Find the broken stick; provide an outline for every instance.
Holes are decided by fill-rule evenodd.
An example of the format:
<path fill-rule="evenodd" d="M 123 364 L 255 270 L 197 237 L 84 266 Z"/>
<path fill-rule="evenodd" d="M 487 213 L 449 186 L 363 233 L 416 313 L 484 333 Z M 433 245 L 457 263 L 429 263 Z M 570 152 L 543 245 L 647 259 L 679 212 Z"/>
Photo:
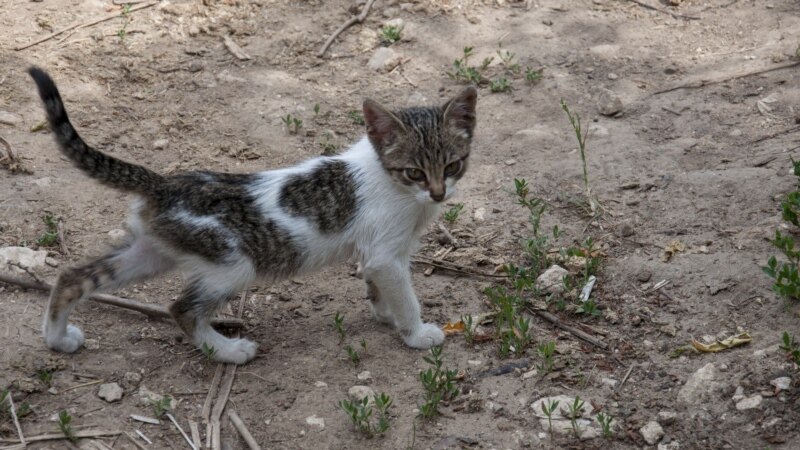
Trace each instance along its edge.
<path fill-rule="evenodd" d="M 540 310 L 530 309 L 533 313 L 549 322 L 559 328 L 570 333 L 583 340 L 602 349 L 607 349 L 608 345 L 604 342 L 582 331 L 565 324 L 556 316 L 544 310 Z"/>
<path fill-rule="evenodd" d="M 142 313 L 150 317 L 159 318 L 170 318 L 172 317 L 167 308 L 159 305 L 152 305 L 106 294 L 92 294 L 89 299 L 99 303 L 131 310 Z M 53 288 L 50 284 L 43 282 L 40 283 L 19 279 L 13 276 L 0 273 L 0 282 L 18 286 L 29 289 L 49 292 Z M 236 318 L 216 318 L 211 321 L 212 325 L 231 328 L 239 328 L 243 327 L 243 320 Z"/>
<path fill-rule="evenodd" d="M 228 416 L 234 426 L 240 434 L 247 444 L 250 450 L 261 450 L 261 448 L 250 433 L 244 423 L 238 415 L 233 409 L 228 409 Z"/>
<path fill-rule="evenodd" d="M 158 4 L 160 0 L 152 0 L 152 1 L 135 6 L 126 11 L 122 10 L 90 21 L 85 23 L 75 23 L 67 27 L 61 29 L 42 38 L 21 46 L 15 47 L 14 51 L 20 51 L 39 44 L 55 37 L 65 32 L 75 29 L 85 28 L 127 14 Z"/>
<path fill-rule="evenodd" d="M 368 0 L 361 12 L 358 16 L 351 17 L 349 20 L 342 25 L 331 35 L 317 54 L 318 57 L 323 57 L 326 52 L 336 38 L 345 30 L 354 24 L 363 22 L 368 14 L 371 7 L 375 0 Z"/>

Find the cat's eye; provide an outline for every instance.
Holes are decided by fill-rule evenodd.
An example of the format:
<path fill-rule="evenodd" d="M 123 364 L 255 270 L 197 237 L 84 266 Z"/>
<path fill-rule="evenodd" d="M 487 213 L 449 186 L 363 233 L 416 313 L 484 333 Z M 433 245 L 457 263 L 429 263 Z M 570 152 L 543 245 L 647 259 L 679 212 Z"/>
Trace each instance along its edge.
<path fill-rule="evenodd" d="M 450 177 L 456 175 L 461 171 L 463 162 L 459 160 L 448 164 L 445 168 L 444 173 L 445 177 Z"/>
<path fill-rule="evenodd" d="M 415 182 L 419 182 L 424 181 L 426 177 L 425 173 L 421 170 L 413 168 L 405 169 L 405 176 L 410 180 Z"/>

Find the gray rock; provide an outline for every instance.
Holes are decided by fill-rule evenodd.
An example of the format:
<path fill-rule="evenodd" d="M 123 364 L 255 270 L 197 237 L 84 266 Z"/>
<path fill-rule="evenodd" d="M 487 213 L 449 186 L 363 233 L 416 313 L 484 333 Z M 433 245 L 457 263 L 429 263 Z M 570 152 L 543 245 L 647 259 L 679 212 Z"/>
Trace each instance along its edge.
<path fill-rule="evenodd" d="M 623 109 L 623 104 L 620 98 L 612 92 L 604 89 L 599 95 L 597 104 L 599 113 L 606 116 L 613 116 L 622 111 Z"/>
<path fill-rule="evenodd" d="M 125 372 L 123 379 L 123 384 L 130 387 L 138 386 L 142 379 L 142 375 L 137 372 Z"/>
<path fill-rule="evenodd" d="M 476 223 L 481 223 L 485 221 L 486 210 L 487 209 L 483 207 L 479 207 L 474 211 L 473 218 Z"/>
<path fill-rule="evenodd" d="M 100 348 L 100 344 L 98 340 L 96 339 L 85 339 L 84 346 L 87 350 L 97 350 Z"/>
<path fill-rule="evenodd" d="M 715 381 L 717 370 L 713 363 L 708 363 L 691 375 L 685 384 L 678 393 L 678 400 L 687 404 L 698 404 L 703 402 L 708 396 L 722 387 L 721 383 Z"/>
<path fill-rule="evenodd" d="M 22 123 L 22 117 L 17 114 L 6 111 L 0 110 L 0 123 L 8 125 L 14 126 L 18 125 Z"/>
<path fill-rule="evenodd" d="M 664 431 L 660 424 L 655 421 L 651 421 L 644 426 L 639 430 L 642 436 L 646 442 L 650 445 L 655 445 L 664 435 Z"/>
<path fill-rule="evenodd" d="M 591 123 L 589 127 L 589 133 L 591 137 L 605 137 L 611 135 L 607 128 L 601 125 L 595 123 Z"/>
<path fill-rule="evenodd" d="M 568 274 L 567 270 L 557 265 L 553 265 L 538 277 L 535 284 L 535 287 L 543 291 L 554 294 L 558 294 L 563 293 L 564 289 L 563 277 Z"/>
<path fill-rule="evenodd" d="M 649 281 L 652 277 L 652 272 L 646 269 L 643 269 L 638 272 L 636 276 L 638 281 L 644 283 Z"/>
<path fill-rule="evenodd" d="M 614 73 L 608 73 L 607 76 L 608 79 L 611 80 L 616 80 L 618 79 L 618 75 Z"/>
<path fill-rule="evenodd" d="M 357 37 L 357 45 L 361 52 L 365 53 L 370 51 L 374 48 L 379 44 L 379 38 L 377 32 L 369 28 L 363 28 Z"/>
<path fill-rule="evenodd" d="M 658 414 L 658 422 L 663 425 L 669 425 L 673 424 L 676 420 L 678 415 L 677 412 L 669 411 L 660 411 Z"/>
<path fill-rule="evenodd" d="M 20 274 L 25 274 L 24 270 L 16 266 L 17 264 L 31 269 L 39 268 L 46 265 L 47 251 L 42 250 L 37 252 L 26 247 L 17 247 L 13 246 L 9 247 L 0 248 L 0 271 L 5 270 Z"/>
<path fill-rule="evenodd" d="M 658 444 L 657 449 L 658 450 L 678 450 L 681 448 L 679 442 L 677 441 L 672 441 L 667 444 Z"/>
<path fill-rule="evenodd" d="M 792 381 L 790 377 L 780 377 L 770 381 L 770 384 L 778 390 L 789 390 Z"/>
<path fill-rule="evenodd" d="M 754 396 L 744 398 L 736 403 L 736 409 L 741 411 L 751 409 L 758 408 L 761 404 L 763 400 L 762 396 L 759 394 L 752 395 Z"/>
<path fill-rule="evenodd" d="M 368 67 L 373 70 L 378 71 L 389 72 L 401 63 L 402 57 L 403 56 L 389 47 L 381 47 L 374 52 L 368 63 Z"/>
<path fill-rule="evenodd" d="M 737 386 L 737 387 L 733 396 L 732 399 L 734 402 L 738 402 L 743 399 L 745 398 L 744 392 L 744 388 L 741 386 Z"/>
<path fill-rule="evenodd" d="M 504 161 L 505 165 L 510 166 L 515 165 L 517 162 L 517 160 L 513 158 L 512 158 Z"/>
<path fill-rule="evenodd" d="M 368 404 L 374 404 L 375 392 L 368 386 L 357 385 L 352 387 L 348 390 L 348 395 L 352 400 L 357 401 L 362 401 L 366 397 L 370 398 Z"/>
<path fill-rule="evenodd" d="M 157 150 L 161 150 L 165 148 L 166 148 L 169 143 L 169 139 L 158 139 L 152 143 L 153 148 Z"/>
<path fill-rule="evenodd" d="M 611 388 L 611 389 L 615 389 L 619 383 L 618 380 L 611 378 L 603 377 L 605 378 L 601 378 L 601 383 Z"/>
<path fill-rule="evenodd" d="M 317 429 L 321 430 L 325 428 L 325 422 L 324 418 L 318 417 L 315 415 L 314 415 L 307 417 L 305 420 L 307 424 L 317 428 Z"/>
<path fill-rule="evenodd" d="M 59 263 L 58 260 L 55 259 L 51 257 L 46 257 L 45 259 L 45 263 L 49 266 L 54 267 L 58 267 Z"/>
<path fill-rule="evenodd" d="M 367 381 L 372 379 L 372 374 L 368 371 L 363 371 L 358 374 L 357 375 L 357 379 L 361 381 Z"/>
<path fill-rule="evenodd" d="M 114 402 L 119 400 L 123 397 L 123 388 L 116 383 L 107 383 L 105 384 L 101 384 L 98 391 L 98 396 L 108 402 Z"/>

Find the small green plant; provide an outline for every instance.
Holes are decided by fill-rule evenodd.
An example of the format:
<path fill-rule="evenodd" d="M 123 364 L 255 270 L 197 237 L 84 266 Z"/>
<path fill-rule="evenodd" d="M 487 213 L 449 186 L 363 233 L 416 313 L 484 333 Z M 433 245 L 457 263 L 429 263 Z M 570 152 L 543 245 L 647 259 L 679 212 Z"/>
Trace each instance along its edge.
<path fill-rule="evenodd" d="M 573 113 L 569 108 L 565 100 L 562 98 L 559 103 L 566 114 L 576 136 L 578 142 L 583 172 L 584 191 L 585 199 L 593 216 L 598 213 L 599 204 L 593 196 L 588 176 L 588 171 L 586 159 L 586 141 L 588 134 L 588 129 L 582 130 L 581 116 L 577 113 Z"/>
<path fill-rule="evenodd" d="M 346 354 L 347 353 L 350 360 L 354 366 L 354 367 L 358 367 L 359 364 L 361 359 L 360 355 L 358 353 L 352 346 L 349 345 L 345 347 Z"/>
<path fill-rule="evenodd" d="M 365 120 L 363 115 L 360 111 L 356 110 L 352 110 L 347 112 L 347 115 L 355 124 L 360 125 L 365 125 Z"/>
<path fill-rule="evenodd" d="M 513 88 L 510 82 L 506 78 L 502 77 L 494 80 L 491 80 L 489 86 L 492 93 L 510 92 Z"/>
<path fill-rule="evenodd" d="M 381 41 L 385 44 L 390 45 L 400 40 L 401 36 L 402 29 L 401 27 L 391 26 L 387 25 L 382 27 L 380 31 L 380 35 Z"/>
<path fill-rule="evenodd" d="M 543 360 L 542 364 L 538 368 L 544 372 L 548 373 L 552 371 L 554 364 L 553 356 L 554 356 L 556 346 L 554 341 L 550 341 L 541 343 L 537 347 L 537 353 Z"/>
<path fill-rule="evenodd" d="M 39 369 L 36 373 L 37 377 L 45 386 L 50 387 L 52 383 L 53 375 L 53 371 L 46 369 Z"/>
<path fill-rule="evenodd" d="M 574 434 L 575 433 L 576 437 L 579 436 L 579 425 L 577 419 L 581 416 L 584 403 L 577 394 L 572 404 L 568 405 L 569 413 L 569 417 Z"/>
<path fill-rule="evenodd" d="M 431 355 L 423 358 L 425 362 L 431 366 L 427 370 L 419 372 L 419 378 L 423 386 L 424 391 L 423 396 L 423 403 L 419 408 L 421 417 L 425 419 L 430 419 L 436 416 L 439 412 L 438 408 L 441 401 L 448 401 L 453 399 L 459 394 L 459 390 L 455 385 L 457 371 L 443 368 L 443 363 L 441 358 L 442 352 L 442 346 L 435 346 L 430 349 Z"/>
<path fill-rule="evenodd" d="M 117 31 L 117 35 L 121 41 L 125 41 L 124 40 L 127 35 L 127 30 L 126 32 L 127 27 L 132 20 L 130 15 L 131 9 L 131 4 L 125 4 L 123 7 L 122 14 L 124 21 L 122 27 Z"/>
<path fill-rule="evenodd" d="M 595 301 L 590 299 L 585 302 L 580 302 L 574 311 L 578 314 L 582 314 L 593 317 L 601 316 L 601 311 L 599 310 L 597 305 Z"/>
<path fill-rule="evenodd" d="M 58 415 L 58 422 L 57 424 L 60 430 L 69 441 L 74 442 L 76 441 L 74 430 L 71 424 L 72 418 L 66 410 L 61 410 Z"/>
<path fill-rule="evenodd" d="M 445 221 L 452 225 L 455 223 L 464 207 L 464 203 L 458 203 L 444 212 L 443 217 Z"/>
<path fill-rule="evenodd" d="M 215 346 L 210 346 L 206 343 L 204 342 L 201 347 L 201 350 L 207 361 L 212 361 L 217 352 L 217 350 L 213 347 Z"/>
<path fill-rule="evenodd" d="M 316 117 L 319 115 L 320 111 L 320 105 L 317 103 L 315 103 L 313 109 L 315 117 Z"/>
<path fill-rule="evenodd" d="M 340 345 L 344 340 L 346 335 L 346 332 L 343 324 L 344 316 L 338 312 L 336 312 L 333 319 L 333 327 L 339 336 L 339 341 Z"/>
<path fill-rule="evenodd" d="M 514 71 L 519 69 L 518 65 L 513 63 L 513 59 L 515 58 L 515 54 L 507 50 L 502 50 L 502 44 L 498 44 L 498 48 L 496 52 L 500 59 L 504 67 L 510 70 Z"/>
<path fill-rule="evenodd" d="M 461 315 L 461 320 L 464 325 L 464 333 L 465 340 L 468 345 L 473 345 L 474 341 L 474 332 L 475 330 L 471 314 Z"/>
<path fill-rule="evenodd" d="M 774 280 L 772 289 L 780 296 L 786 299 L 800 300 L 800 274 L 797 269 L 800 265 L 800 249 L 796 249 L 794 239 L 790 234 L 785 235 L 776 229 L 775 238 L 770 242 L 782 252 L 786 260 L 779 261 L 773 256 L 769 259 L 767 265 L 761 269 Z M 781 203 L 782 219 L 800 228 L 800 190 L 796 190 L 787 194 Z M 800 188 L 800 162 L 792 159 L 793 167 L 793 173 L 797 178 L 798 185 Z"/>
<path fill-rule="evenodd" d="M 365 339 L 363 337 L 360 342 L 360 346 L 362 350 L 363 353 L 367 353 L 367 343 Z"/>
<path fill-rule="evenodd" d="M 613 418 L 610 414 L 605 414 L 601 412 L 597 414 L 596 418 L 602 429 L 602 433 L 604 437 L 608 439 L 612 437 L 612 429 L 611 429 Z"/>
<path fill-rule="evenodd" d="M 57 222 L 55 218 L 52 215 L 48 214 L 43 217 L 43 221 L 46 226 L 46 230 L 36 241 L 37 245 L 41 247 L 50 247 L 58 243 Z"/>
<path fill-rule="evenodd" d="M 529 210 L 529 220 L 531 227 L 532 237 L 524 239 L 522 243 L 530 264 L 530 270 L 534 271 L 534 277 L 550 266 L 551 259 L 548 254 L 549 246 L 549 237 L 541 228 L 541 220 L 544 214 L 546 208 L 546 204 L 544 200 L 540 198 L 530 196 L 529 188 L 526 179 L 515 179 L 515 192 L 517 199 L 517 203 Z M 554 227 L 552 233 L 554 239 L 557 239 L 561 234 L 558 227 Z"/>
<path fill-rule="evenodd" d="M 504 357 L 512 352 L 518 356 L 522 354 L 530 344 L 531 338 L 529 333 L 530 325 L 529 319 L 519 316 L 510 328 L 501 335 L 499 355 Z"/>
<path fill-rule="evenodd" d="M 800 345 L 795 340 L 794 336 L 789 334 L 788 332 L 784 332 L 782 336 L 782 340 L 783 344 L 780 345 L 780 349 L 786 351 L 787 355 L 796 365 L 800 365 Z"/>
<path fill-rule="evenodd" d="M 367 437 L 370 438 L 376 435 L 383 434 L 390 426 L 388 411 L 393 402 L 390 396 L 384 393 L 381 393 L 374 396 L 374 405 L 378 412 L 378 418 L 376 423 L 373 423 L 371 419 L 373 411 L 369 396 L 365 396 L 362 400 L 358 401 L 342 400 L 336 405 L 349 416 L 355 428 Z"/>
<path fill-rule="evenodd" d="M 161 419 L 167 412 L 171 411 L 172 407 L 171 398 L 167 396 L 163 396 L 160 400 L 151 399 L 150 403 L 153 409 L 153 413 L 157 419 Z"/>
<path fill-rule="evenodd" d="M 289 134 L 297 134 L 302 126 L 303 122 L 302 120 L 296 117 L 291 116 L 291 114 L 287 114 L 286 116 L 281 118 Z"/>
<path fill-rule="evenodd" d="M 319 143 L 322 149 L 322 156 L 330 156 L 335 155 L 339 147 L 337 144 L 332 141 L 333 136 L 330 132 L 326 132 L 322 134 L 323 139 Z"/>
<path fill-rule="evenodd" d="M 552 419 L 552 415 L 557 409 L 559 404 L 559 400 L 548 399 L 546 406 L 544 401 L 541 404 L 541 409 L 543 413 L 547 417 L 548 421 L 549 434 L 553 437 Z"/>
<path fill-rule="evenodd" d="M 468 61 L 473 54 L 473 47 L 463 47 L 463 56 L 460 58 L 455 60 L 453 64 L 453 72 L 445 72 L 450 78 L 457 82 L 465 83 L 480 84 L 483 79 L 481 72 L 477 68 L 469 66 Z M 484 60 L 485 65 L 483 67 L 485 68 L 491 61 Z"/>
<path fill-rule="evenodd" d="M 525 72 L 525 79 L 528 83 L 532 85 L 536 83 L 542 79 L 542 72 L 528 67 Z"/>

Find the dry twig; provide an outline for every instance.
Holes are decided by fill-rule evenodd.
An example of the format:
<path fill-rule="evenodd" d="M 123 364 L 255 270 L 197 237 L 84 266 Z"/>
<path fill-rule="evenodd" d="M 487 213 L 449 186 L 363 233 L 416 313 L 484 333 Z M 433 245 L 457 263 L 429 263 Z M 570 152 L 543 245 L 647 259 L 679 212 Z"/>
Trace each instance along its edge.
<path fill-rule="evenodd" d="M 791 63 L 782 64 L 771 67 L 746 72 L 711 80 L 705 80 L 693 81 L 677 85 L 659 90 L 651 94 L 653 96 L 681 89 L 693 89 L 700 88 L 714 84 L 724 83 L 725 82 L 756 75 L 762 74 L 793 67 L 800 65 L 800 61 L 790 62 Z"/>
<path fill-rule="evenodd" d="M 6 390 L 7 394 L 7 398 L 9 405 L 9 410 L 19 437 L 19 440 L 23 446 L 23 447 L 28 444 L 23 434 L 17 417 L 15 405 L 14 405 L 12 392 Z"/>
<path fill-rule="evenodd" d="M 331 35 L 317 54 L 318 57 L 322 58 L 335 39 L 345 30 L 356 23 L 362 23 L 368 14 L 371 7 L 375 0 L 368 0 L 361 12 L 358 16 L 351 17 L 349 20 L 342 25 Z"/>
<path fill-rule="evenodd" d="M 223 42 L 227 49 L 238 59 L 243 61 L 253 59 L 234 41 L 233 41 L 231 37 L 227 35 L 223 37 Z"/>
<path fill-rule="evenodd" d="M 261 448 L 250 433 L 244 423 L 238 415 L 233 409 L 228 409 L 228 416 L 234 426 L 240 434 L 247 444 L 250 450 L 261 450 Z"/>
<path fill-rule="evenodd" d="M 34 46 L 51 39 L 65 32 L 75 29 L 79 29 L 89 27 L 108 20 L 146 8 L 153 6 L 159 3 L 160 0 L 152 0 L 149 2 L 138 5 L 131 8 L 126 12 L 123 10 L 83 23 L 77 22 L 67 27 L 61 29 L 42 38 L 21 46 L 15 47 L 14 51 L 20 51 Z"/>
<path fill-rule="evenodd" d="M 121 434 L 121 431 L 99 430 L 90 430 L 88 431 L 75 431 L 73 435 L 76 439 L 86 438 L 90 438 L 108 436 L 115 436 Z M 63 440 L 68 438 L 62 433 L 52 433 L 50 434 L 46 434 L 28 437 L 26 439 L 26 443 L 54 440 Z M 0 439 L 0 443 L 15 443 L 19 442 L 18 440 Z"/>
<path fill-rule="evenodd" d="M 161 318 L 169 318 L 173 317 L 165 307 L 158 305 L 152 305 L 106 294 L 92 294 L 89 299 L 99 303 L 136 311 L 144 314 L 150 317 Z M 43 282 L 33 282 L 20 279 L 4 273 L 0 273 L 0 282 L 13 285 L 19 286 L 23 288 L 49 292 L 52 288 L 50 284 Z M 243 320 L 236 318 L 216 318 L 211 321 L 212 325 L 230 328 L 239 328 L 243 327 Z"/>
<path fill-rule="evenodd" d="M 508 278 L 508 276 L 504 274 L 496 274 L 478 271 L 473 270 L 467 267 L 444 260 L 432 258 L 423 255 L 419 255 L 411 260 L 413 262 L 419 264 L 423 264 L 454 272 L 470 275 L 497 278 Z"/>
<path fill-rule="evenodd" d="M 174 425 L 178 430 L 182 436 L 192 449 L 193 450 L 199 450 L 194 444 L 187 434 L 184 431 L 180 426 L 172 414 L 168 413 L 165 414 L 168 418 Z"/>
<path fill-rule="evenodd" d="M 570 333 L 583 340 L 602 349 L 607 349 L 608 345 L 604 342 L 594 337 L 583 331 L 577 329 L 565 324 L 556 316 L 544 310 L 529 309 L 531 312 L 544 319 L 559 328 Z"/>
<path fill-rule="evenodd" d="M 142 445 L 136 440 L 134 436 L 127 432 L 126 432 L 124 433 L 123 433 L 128 439 L 131 442 L 140 450 L 147 450 L 147 448 Z"/>
<path fill-rule="evenodd" d="M 650 5 L 645 3 L 638 0 L 630 0 L 631 2 L 636 4 L 647 9 L 670 15 L 675 18 L 679 18 L 687 20 L 700 20 L 700 17 L 688 16 L 661 9 Z"/>

